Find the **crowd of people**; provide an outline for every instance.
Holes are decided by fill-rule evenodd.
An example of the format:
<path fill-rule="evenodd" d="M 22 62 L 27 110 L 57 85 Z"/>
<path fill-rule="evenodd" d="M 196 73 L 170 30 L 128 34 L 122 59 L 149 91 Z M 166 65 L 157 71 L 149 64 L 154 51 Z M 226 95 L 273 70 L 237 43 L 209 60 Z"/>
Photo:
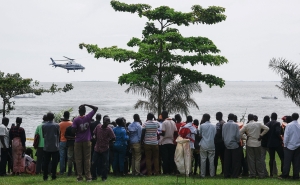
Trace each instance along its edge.
<path fill-rule="evenodd" d="M 262 123 L 258 122 L 258 117 L 249 113 L 247 123 L 239 122 L 237 116 L 233 114 L 229 114 L 225 122 L 221 112 L 216 113 L 217 123 L 211 123 L 209 114 L 204 114 L 201 120 L 195 119 L 191 116 L 187 116 L 185 123 L 179 114 L 175 114 L 174 118 L 170 118 L 167 111 L 163 111 L 157 119 L 152 113 L 148 113 L 146 122 L 142 122 L 138 114 L 133 114 L 133 122 L 127 122 L 122 116 L 111 122 L 109 115 L 96 114 L 98 107 L 84 104 L 79 107 L 79 115 L 71 121 L 69 112 L 65 111 L 60 123 L 54 123 L 54 114 L 50 112 L 43 117 L 43 122 L 36 127 L 34 143 L 36 160 L 34 160 L 32 149 L 25 147 L 26 139 L 25 131 L 21 126 L 22 118 L 18 117 L 15 124 L 8 130 L 9 118 L 3 117 L 0 127 L 0 138 L 1 152 L 0 175 L 4 176 L 11 171 L 14 176 L 22 173 L 37 174 L 43 174 L 43 180 L 47 180 L 50 173 L 52 180 L 56 179 L 58 174 L 72 176 L 74 173 L 77 177 L 77 181 L 88 181 L 96 180 L 99 176 L 104 182 L 108 177 L 108 173 L 118 176 L 122 176 L 130 174 L 136 176 L 146 176 L 163 174 L 174 175 L 180 173 L 187 175 L 195 175 L 199 173 L 200 177 L 215 176 L 218 168 L 218 161 L 221 161 L 220 169 L 225 178 L 241 178 L 245 175 L 249 178 L 262 178 L 271 177 L 299 179 L 300 159 L 300 125 L 297 120 L 300 116 L 296 113 L 282 118 L 283 122 L 277 121 L 277 114 L 273 112 L 270 116 L 265 116 Z M 281 165 L 278 171 L 275 158 L 276 152 L 279 157 Z M 265 161 L 267 153 L 269 154 L 269 173 Z M 86 106 L 93 110 L 86 114 Z M 292 163 L 293 176 L 289 176 Z M 58 162 L 60 167 L 57 173 Z"/>

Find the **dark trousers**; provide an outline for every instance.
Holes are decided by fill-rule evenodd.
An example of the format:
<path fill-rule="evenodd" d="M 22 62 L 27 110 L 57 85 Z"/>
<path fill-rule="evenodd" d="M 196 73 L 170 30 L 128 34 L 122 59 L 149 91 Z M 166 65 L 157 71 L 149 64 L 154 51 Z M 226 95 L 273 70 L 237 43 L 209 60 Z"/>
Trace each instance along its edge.
<path fill-rule="evenodd" d="M 1 155 L 0 170 L 0 176 L 5 175 L 6 175 L 6 167 L 8 156 L 8 149 L 5 150 L 5 152 L 3 148 L 1 148 Z"/>
<path fill-rule="evenodd" d="M 270 147 L 269 150 L 269 169 L 273 169 L 273 165 L 275 164 L 273 164 L 275 159 L 275 151 L 276 151 L 281 161 L 281 172 L 283 171 L 284 161 L 284 156 L 283 147 L 281 146 L 277 147 Z M 270 176 L 273 176 L 273 172 L 274 171 L 270 170 Z"/>
<path fill-rule="evenodd" d="M 107 170 L 109 163 L 109 149 L 106 151 L 101 153 L 94 151 L 93 155 L 92 166 L 91 170 L 92 176 L 93 179 L 97 179 L 97 173 L 99 173 L 99 170 L 102 177 L 102 179 L 107 179 Z M 100 169 L 99 168 L 98 164 L 101 164 Z"/>
<path fill-rule="evenodd" d="M 220 171 L 224 172 L 224 165 L 223 163 L 224 159 L 225 147 L 224 143 L 216 143 L 215 146 L 215 155 L 214 160 L 215 170 L 215 174 L 217 174 L 216 171 L 217 173 L 218 159 L 220 156 L 221 164 L 221 168 L 222 170 Z"/>
<path fill-rule="evenodd" d="M 300 161 L 300 147 L 296 148 L 298 149 L 292 150 L 287 149 L 289 148 L 284 148 L 284 161 L 283 172 L 282 177 L 287 178 L 289 175 L 291 163 L 292 163 L 293 167 L 293 179 L 299 179 Z"/>
<path fill-rule="evenodd" d="M 227 178 L 238 178 L 240 174 L 241 160 L 241 153 L 239 148 L 233 149 L 229 149 L 225 148 L 224 161 L 224 177 Z"/>
<path fill-rule="evenodd" d="M 44 158 L 44 154 L 43 147 L 38 147 L 36 151 L 36 155 L 37 159 L 36 164 L 36 174 L 38 174 L 42 172 L 43 166 L 44 165 L 43 162 Z"/>
<path fill-rule="evenodd" d="M 44 151 L 44 161 L 43 178 L 44 180 L 48 179 L 48 168 L 50 160 L 52 159 L 51 165 L 51 169 L 52 179 L 56 179 L 56 171 L 58 163 L 60 157 L 59 155 L 59 151 L 54 152 L 50 152 Z"/>
<path fill-rule="evenodd" d="M 163 165 L 162 163 L 163 170 L 163 174 L 169 174 L 173 172 L 175 168 L 174 156 L 175 150 L 175 145 L 173 144 L 164 144 L 163 146 L 162 144 L 162 149 L 161 156 L 162 154 L 162 159 Z"/>
<path fill-rule="evenodd" d="M 115 174 L 117 172 L 124 173 L 124 165 L 125 157 L 126 153 L 127 145 L 114 145 L 114 153 L 113 170 Z"/>

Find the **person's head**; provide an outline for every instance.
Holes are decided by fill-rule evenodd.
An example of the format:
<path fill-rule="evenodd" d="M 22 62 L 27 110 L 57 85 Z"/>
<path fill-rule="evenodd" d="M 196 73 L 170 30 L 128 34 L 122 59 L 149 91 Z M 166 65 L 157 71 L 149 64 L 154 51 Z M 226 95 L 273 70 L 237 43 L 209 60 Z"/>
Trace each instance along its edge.
<path fill-rule="evenodd" d="M 204 114 L 202 119 L 204 120 L 202 121 L 206 121 L 205 122 L 210 120 L 210 115 L 206 113 L 207 114 Z"/>
<path fill-rule="evenodd" d="M 105 118 L 106 117 L 110 117 L 108 115 L 104 115 L 103 118 L 103 123 Z"/>
<path fill-rule="evenodd" d="M 277 114 L 276 113 L 272 113 L 271 116 L 271 120 L 277 120 Z"/>
<path fill-rule="evenodd" d="M 49 121 L 47 119 L 47 115 L 43 115 L 43 120 L 44 122 Z"/>
<path fill-rule="evenodd" d="M 163 121 L 164 120 L 168 118 L 168 111 L 164 110 L 164 112 L 163 110 L 161 114 L 162 116 Z"/>
<path fill-rule="evenodd" d="M 103 126 L 105 127 L 109 126 L 107 125 L 110 124 L 110 120 L 109 116 L 104 116 L 103 119 Z"/>
<path fill-rule="evenodd" d="M 120 127 L 124 127 L 124 125 L 125 127 L 124 122 L 122 118 L 117 118 L 116 120 L 116 124 Z"/>
<path fill-rule="evenodd" d="M 81 107 L 80 105 L 78 110 L 79 112 L 80 117 L 81 116 L 85 115 L 86 111 L 86 110 L 85 106 L 81 105 Z"/>
<path fill-rule="evenodd" d="M 249 121 L 253 121 L 254 119 L 254 115 L 252 114 L 248 114 L 248 119 Z"/>
<path fill-rule="evenodd" d="M 67 120 L 68 120 L 70 116 L 70 112 L 69 111 L 65 111 L 63 115 L 64 119 Z"/>
<path fill-rule="evenodd" d="M 191 115 L 190 114 L 188 117 L 187 115 L 186 122 L 189 123 L 193 121 L 193 119 Z"/>
<path fill-rule="evenodd" d="M 133 117 L 133 118 L 135 122 L 139 122 L 140 120 L 140 116 L 138 114 L 134 114 Z"/>
<path fill-rule="evenodd" d="M 102 114 L 98 113 L 96 115 L 96 121 L 101 121 L 102 116 L 100 115 Z"/>
<path fill-rule="evenodd" d="M 264 124 L 268 124 L 266 123 L 270 122 L 270 117 L 269 116 L 265 116 L 263 119 Z"/>
<path fill-rule="evenodd" d="M 148 121 L 150 121 L 154 119 L 154 114 L 152 113 L 148 113 L 147 118 Z"/>
<path fill-rule="evenodd" d="M 234 118 L 234 114 L 230 113 L 228 116 L 228 120 L 232 120 L 233 122 Z"/>
<path fill-rule="evenodd" d="M 293 113 L 292 116 L 292 120 L 296 121 L 297 119 L 298 121 L 299 115 L 298 113 L 297 113 Z"/>
<path fill-rule="evenodd" d="M 127 122 L 125 126 L 126 126 L 127 129 L 128 127 L 131 123 L 129 122 Z"/>
<path fill-rule="evenodd" d="M 234 115 L 234 117 L 233 121 L 236 122 L 237 122 L 237 118 L 238 119 L 236 115 Z"/>
<path fill-rule="evenodd" d="M 293 121 L 292 116 L 286 116 L 285 122 L 288 123 L 292 122 Z"/>
<path fill-rule="evenodd" d="M 253 115 L 253 119 L 256 123 L 258 120 L 258 116 L 257 115 Z"/>
<path fill-rule="evenodd" d="M 221 121 L 223 119 L 223 115 L 222 112 L 217 112 L 216 115 L 216 120 Z"/>
<path fill-rule="evenodd" d="M 17 117 L 16 120 L 16 124 L 19 125 L 22 123 L 22 118 L 21 117 Z"/>
<path fill-rule="evenodd" d="M 198 119 L 194 119 L 193 123 L 194 125 L 199 126 L 199 120 Z"/>
<path fill-rule="evenodd" d="M 182 120 L 181 116 L 179 115 L 181 114 L 176 114 L 174 118 L 175 118 L 177 123 L 180 123 Z"/>
<path fill-rule="evenodd" d="M 47 120 L 51 122 L 51 120 L 52 122 L 54 118 L 54 114 L 52 112 L 48 112 L 50 113 L 47 113 Z"/>
<path fill-rule="evenodd" d="M 7 127 L 9 123 L 9 118 L 5 117 L 3 117 L 2 120 L 2 124 L 6 126 L 4 127 Z"/>
<path fill-rule="evenodd" d="M 116 122 L 115 121 L 111 121 L 113 122 L 109 123 L 115 127 L 117 126 Z"/>

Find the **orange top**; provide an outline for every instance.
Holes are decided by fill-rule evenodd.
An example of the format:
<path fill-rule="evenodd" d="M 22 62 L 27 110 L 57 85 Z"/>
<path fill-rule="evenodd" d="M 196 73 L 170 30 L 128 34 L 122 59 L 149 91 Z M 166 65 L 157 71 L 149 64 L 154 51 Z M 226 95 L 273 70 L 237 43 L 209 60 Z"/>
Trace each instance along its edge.
<path fill-rule="evenodd" d="M 72 125 L 72 122 L 70 121 L 63 121 L 59 123 L 60 131 L 60 141 L 62 142 L 66 142 L 67 140 L 64 135 L 65 135 L 66 128 Z"/>

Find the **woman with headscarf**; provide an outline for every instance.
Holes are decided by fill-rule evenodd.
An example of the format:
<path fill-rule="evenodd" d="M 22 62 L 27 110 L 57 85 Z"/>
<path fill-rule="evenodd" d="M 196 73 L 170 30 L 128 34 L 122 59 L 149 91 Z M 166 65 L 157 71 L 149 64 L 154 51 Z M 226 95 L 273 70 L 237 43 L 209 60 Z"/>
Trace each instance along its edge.
<path fill-rule="evenodd" d="M 20 126 L 22 122 L 22 118 L 18 117 L 16 119 L 16 126 L 11 128 L 9 132 L 10 141 L 12 141 L 12 148 L 13 166 L 13 174 L 19 175 L 19 174 L 24 172 L 25 170 L 25 157 L 24 159 L 25 145 L 26 139 L 25 130 L 21 127 Z"/>

